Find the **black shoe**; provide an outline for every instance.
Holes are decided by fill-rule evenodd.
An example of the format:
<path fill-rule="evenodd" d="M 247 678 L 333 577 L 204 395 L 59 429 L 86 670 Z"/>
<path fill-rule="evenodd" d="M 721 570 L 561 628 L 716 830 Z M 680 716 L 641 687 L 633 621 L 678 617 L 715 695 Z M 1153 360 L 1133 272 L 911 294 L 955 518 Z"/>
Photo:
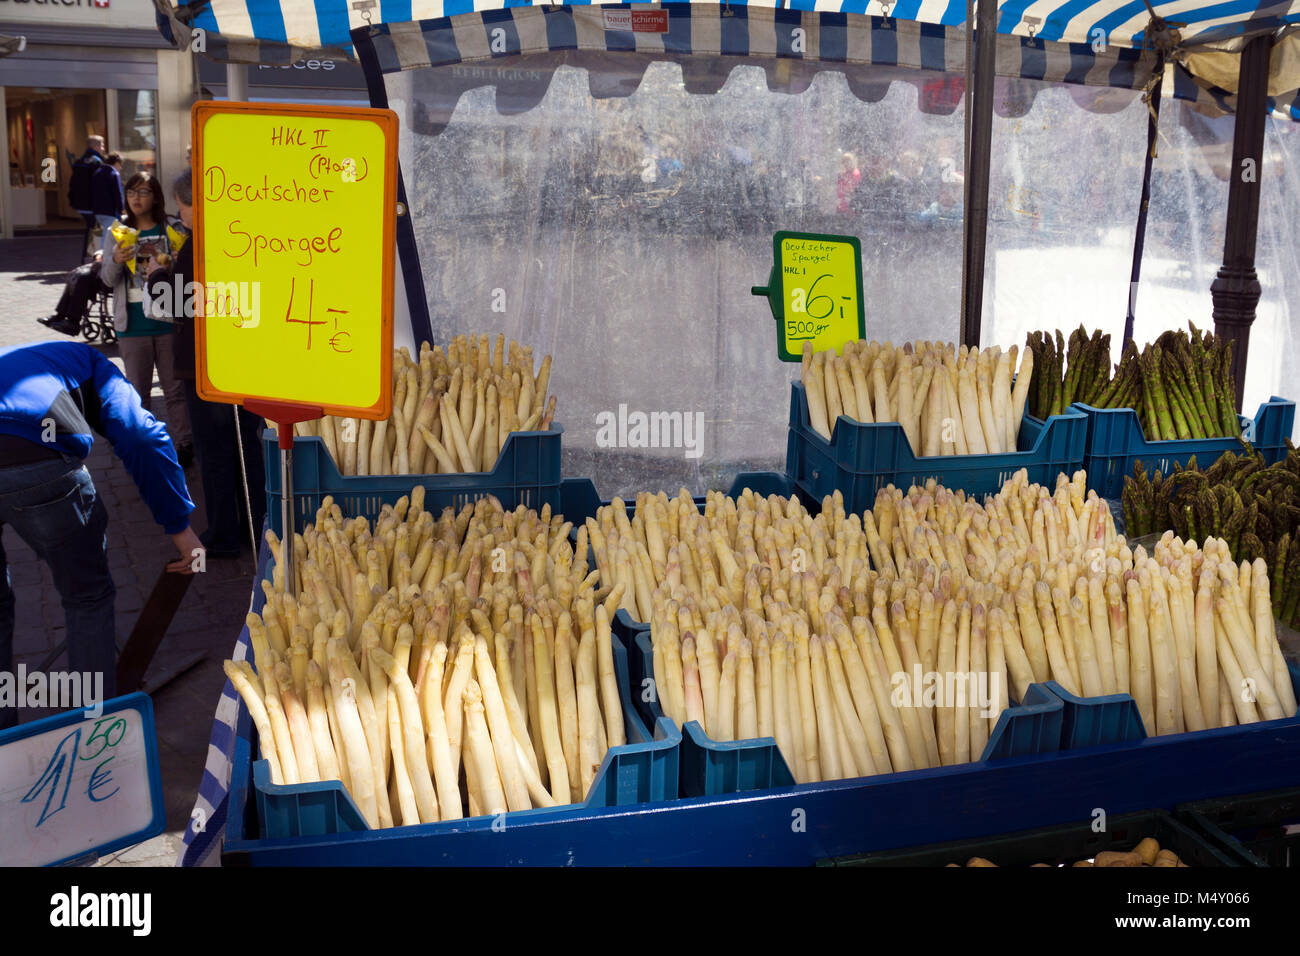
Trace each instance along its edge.
<path fill-rule="evenodd" d="M 241 549 L 237 547 L 233 549 L 223 548 L 212 548 L 209 543 L 209 537 L 206 531 L 199 536 L 207 557 L 216 560 L 237 560 L 241 555 Z"/>
<path fill-rule="evenodd" d="M 60 333 L 74 337 L 80 336 L 80 324 L 74 321 L 63 319 L 57 316 L 51 316 L 53 317 L 38 319 L 38 322 Z"/>
<path fill-rule="evenodd" d="M 194 451 L 192 444 L 181 445 L 176 449 L 178 462 L 183 469 L 189 469 L 194 462 L 195 458 Z"/>

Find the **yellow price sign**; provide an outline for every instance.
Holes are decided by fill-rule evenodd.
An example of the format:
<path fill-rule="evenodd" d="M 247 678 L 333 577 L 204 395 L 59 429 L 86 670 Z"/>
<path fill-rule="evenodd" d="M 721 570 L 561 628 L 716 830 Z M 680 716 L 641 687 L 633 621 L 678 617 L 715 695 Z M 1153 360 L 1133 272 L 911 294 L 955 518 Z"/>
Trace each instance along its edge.
<path fill-rule="evenodd" d="M 800 361 L 805 343 L 811 342 L 813 350 L 840 349 L 847 342 L 865 337 L 865 319 L 860 244 L 856 237 L 782 231 L 774 234 L 774 263 L 768 287 L 753 287 L 753 294 L 767 297 L 777 322 L 779 355 L 783 361 Z"/>
<path fill-rule="evenodd" d="M 390 110 L 199 102 L 192 109 L 192 142 L 194 146 L 195 275 L 202 316 L 196 329 L 197 390 L 205 400 L 233 403 L 255 400 L 317 407 L 331 414 L 383 419 L 391 412 L 392 309 L 395 241 L 397 116 Z"/>

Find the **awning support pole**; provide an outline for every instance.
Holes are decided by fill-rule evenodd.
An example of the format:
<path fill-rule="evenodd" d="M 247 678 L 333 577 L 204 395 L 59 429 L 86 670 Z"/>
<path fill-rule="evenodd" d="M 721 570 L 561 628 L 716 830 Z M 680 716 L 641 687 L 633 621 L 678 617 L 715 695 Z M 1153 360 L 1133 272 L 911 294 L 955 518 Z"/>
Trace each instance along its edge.
<path fill-rule="evenodd" d="M 989 190 L 992 116 L 997 38 L 997 5 L 995 0 L 981 0 L 977 2 L 973 100 L 965 168 L 966 196 L 964 215 L 966 241 L 963 254 L 963 292 L 962 343 L 976 348 L 980 344 Z"/>
<path fill-rule="evenodd" d="M 1158 56 L 1154 76 L 1147 94 L 1149 110 L 1147 144 L 1139 212 L 1135 233 L 1127 311 L 1121 350 L 1133 339 L 1136 301 L 1139 284 L 1150 198 L 1153 163 L 1156 154 L 1159 114 L 1164 72 L 1164 56 Z"/>
<path fill-rule="evenodd" d="M 1223 264 L 1211 286 L 1215 335 L 1233 341 L 1232 369 L 1238 413 L 1242 407 L 1250 329 L 1255 319 L 1261 288 L 1255 268 L 1255 255 L 1266 114 L 1267 85 L 1273 37 L 1268 34 L 1251 39 L 1243 49 L 1240 60 L 1232 160 L 1229 172 L 1229 191 L 1225 235 Z"/>

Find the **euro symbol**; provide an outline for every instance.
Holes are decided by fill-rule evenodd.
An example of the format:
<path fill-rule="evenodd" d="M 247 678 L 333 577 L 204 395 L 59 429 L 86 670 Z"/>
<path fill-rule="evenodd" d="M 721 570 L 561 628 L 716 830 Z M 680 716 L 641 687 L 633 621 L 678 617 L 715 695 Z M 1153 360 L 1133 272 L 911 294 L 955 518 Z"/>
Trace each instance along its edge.
<path fill-rule="evenodd" d="M 337 352 L 346 354 L 352 351 L 350 348 L 340 348 L 341 342 L 336 340 L 347 339 L 350 335 L 345 331 L 339 331 L 330 337 L 329 342 L 330 347 Z"/>

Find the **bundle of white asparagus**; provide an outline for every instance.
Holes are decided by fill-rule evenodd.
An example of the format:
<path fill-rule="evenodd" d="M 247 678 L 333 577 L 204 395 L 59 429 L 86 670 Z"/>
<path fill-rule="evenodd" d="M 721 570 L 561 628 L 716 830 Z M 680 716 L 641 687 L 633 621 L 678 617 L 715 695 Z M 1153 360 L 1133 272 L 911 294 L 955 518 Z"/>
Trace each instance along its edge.
<path fill-rule="evenodd" d="M 549 429 L 557 406 L 555 396 L 547 397 L 552 358 L 546 355 L 535 374 L 532 347 L 522 347 L 498 334 L 494 352 L 486 333 L 475 338 L 459 335 L 446 348 L 422 343 L 418 363 L 405 347 L 393 351 L 393 406 L 390 418 L 380 421 L 329 416 L 295 425 L 295 435 L 320 436 L 342 475 L 440 474 L 491 471 L 511 432 Z"/>
<path fill-rule="evenodd" d="M 814 353 L 809 342 L 804 345 L 802 372 L 812 427 L 827 441 L 840 414 L 860 423 L 899 422 L 915 456 L 956 455 L 1016 452 L 1017 439 L 1032 376 L 1033 354 L 1027 349 L 1016 372 L 1017 346 L 1006 352 L 997 347 L 981 350 L 945 343 L 920 341 L 897 348 L 891 342 L 848 341 L 839 355 L 833 349 Z"/>
<path fill-rule="evenodd" d="M 641 495 L 631 521 L 618 498 L 587 525 L 593 551 L 614 599 L 637 620 L 651 620 L 656 685 L 664 711 L 678 723 L 696 719 L 714 740 L 773 736 L 798 782 L 962 763 L 979 758 L 1010 694 L 1021 700 L 1031 682 L 1053 680 L 1080 697 L 1131 692 L 1148 732 L 1154 735 L 1295 715 L 1296 703 L 1273 628 L 1264 564 L 1233 566 L 1224 543 L 1211 539 L 1203 550 L 1167 535 L 1153 557 L 1129 550 L 1104 501 L 1085 491 L 1085 473 L 1060 477 L 1055 493 L 1029 483 L 1023 469 L 982 505 L 938 486 L 882 490 L 872 513 L 845 516 L 838 492 L 812 517 L 795 501 L 744 493 L 738 500 L 711 494 L 702 516 L 687 496 Z"/>
<path fill-rule="evenodd" d="M 869 569 L 868 540 L 859 517 L 844 513 L 842 498 L 828 499 L 815 517 L 796 500 L 745 493 L 738 499 L 710 493 L 702 515 L 684 490 L 672 502 L 664 495 L 640 495 L 632 520 L 618 498 L 586 524 L 593 551 L 614 599 L 637 620 L 651 620 L 656 690 L 665 713 L 680 724 L 695 719 L 716 740 L 774 737 L 797 782 L 827 780 L 938 765 L 940 761 L 930 718 L 928 735 L 918 711 L 902 695 L 900 647 L 913 648 L 905 617 L 889 624 L 890 582 Z M 980 724 L 984 738 L 1006 702 L 1004 693 L 974 709 L 969 724 Z"/>
<path fill-rule="evenodd" d="M 875 564 L 908 583 L 947 572 L 956 579 L 991 583 L 997 589 L 1003 657 L 1019 699 L 1032 681 L 1054 680 L 1077 697 L 1130 693 L 1151 736 L 1294 716 L 1298 705 L 1274 627 L 1266 562 L 1234 564 L 1225 540 L 1209 537 L 1202 546 L 1165 534 L 1150 556 L 1140 547 L 1133 551 L 1115 530 L 1108 506 L 1091 491 L 1084 498 L 1085 474 L 1077 471 L 1072 482 L 1060 477 L 1055 495 L 1026 481 L 1021 471 L 982 507 L 942 488 L 881 491 L 867 529 Z"/>
<path fill-rule="evenodd" d="M 422 508 L 424 488 L 416 485 L 410 498 L 384 508 L 372 529 L 364 518 L 345 520 L 336 504 L 326 497 L 313 525 L 294 537 L 299 598 L 284 591 L 281 540 L 268 536 L 277 557 L 274 585 L 264 582 L 267 601 L 262 614 L 247 616 L 256 670 L 246 661 L 226 661 L 224 669 L 249 709 L 275 784 L 340 779 L 371 827 L 424 823 L 487 814 L 572 803 L 587 795 L 607 749 L 626 743 L 607 608 L 588 569 L 584 534 L 576 552 L 567 539 L 571 526 L 545 509 L 505 512 L 493 497 L 435 519 Z"/>

